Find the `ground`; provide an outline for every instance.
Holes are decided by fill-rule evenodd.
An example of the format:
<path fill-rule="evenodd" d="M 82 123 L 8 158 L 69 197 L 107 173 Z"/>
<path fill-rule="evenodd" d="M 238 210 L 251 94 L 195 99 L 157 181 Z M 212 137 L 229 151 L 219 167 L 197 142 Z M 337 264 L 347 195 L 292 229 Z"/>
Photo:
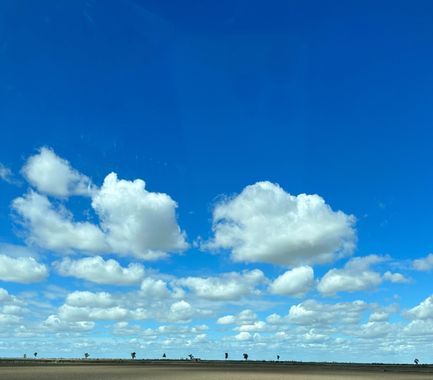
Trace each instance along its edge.
<path fill-rule="evenodd" d="M 92 361 L 78 360 L 73 361 L 39 360 L 16 361 L 12 360 L 2 360 L 0 364 L 0 378 L 11 380 L 72 380 L 79 379 L 106 380 L 123 379 L 127 380 L 150 379 L 168 379 L 185 380 L 190 379 L 223 380 L 264 379 L 268 380 L 290 379 L 297 380 L 318 379 L 322 380 L 339 379 L 365 379 L 422 380 L 433 379 L 433 366 L 391 365 L 322 364 L 311 363 L 263 362 L 241 362 L 205 361 L 201 362 L 179 361 L 108 361 L 96 360 Z"/>

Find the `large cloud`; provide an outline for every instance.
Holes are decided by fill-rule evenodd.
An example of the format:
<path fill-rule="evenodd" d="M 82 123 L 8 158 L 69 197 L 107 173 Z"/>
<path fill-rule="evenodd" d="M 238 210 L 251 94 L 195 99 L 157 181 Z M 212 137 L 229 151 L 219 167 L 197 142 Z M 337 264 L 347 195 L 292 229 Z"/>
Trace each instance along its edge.
<path fill-rule="evenodd" d="M 91 204 L 99 218 L 99 225 L 86 222 L 77 222 L 63 204 L 55 206 L 48 197 L 33 190 L 13 201 L 12 206 L 21 218 L 28 233 L 28 241 L 50 250 L 67 252 L 78 250 L 93 253 L 111 253 L 123 255 L 131 255 L 139 258 L 151 260 L 165 256 L 167 252 L 176 252 L 185 250 L 188 246 L 184 233 L 177 224 L 176 215 L 176 202 L 167 194 L 146 191 L 144 181 L 138 179 L 134 181 L 119 180 L 114 172 L 107 175 L 101 188 L 93 186 L 89 179 L 72 168 L 68 162 L 59 157 L 50 149 L 42 148 L 37 155 L 30 157 L 23 169 L 25 176 L 40 192 L 65 198 L 71 195 L 87 195 L 91 197 Z"/>
<path fill-rule="evenodd" d="M 223 300 L 227 301 L 232 300 L 238 300 L 245 296 L 258 293 L 256 286 L 264 282 L 265 278 L 263 272 L 256 269 L 257 270 L 246 271 L 239 273 L 234 272 L 230 273 L 225 273 L 217 277 L 208 277 L 204 278 L 200 277 L 189 277 L 178 280 L 175 284 L 186 287 L 193 291 L 200 298 L 211 300 Z"/>
<path fill-rule="evenodd" d="M 287 271 L 283 274 L 274 280 L 269 287 L 270 293 L 274 294 L 295 296 L 296 297 L 302 296 L 309 291 L 314 284 L 314 273 L 312 268 L 308 266 L 300 266 Z"/>
<path fill-rule="evenodd" d="M 145 188 L 145 182 L 139 179 L 134 181 L 118 180 L 116 173 L 110 173 L 105 179 L 102 187 L 95 194 L 92 200 L 92 205 L 100 218 L 102 228 L 106 234 L 108 243 L 113 252 L 125 254 L 131 253 L 135 256 L 147 259 L 155 259 L 162 256 L 168 251 L 181 251 L 187 248 L 184 234 L 177 224 L 175 211 L 177 204 L 167 194 L 148 192 Z"/>
<path fill-rule="evenodd" d="M 145 273 L 143 266 L 138 264 L 130 264 L 125 268 L 120 265 L 117 261 L 112 259 L 106 260 L 99 256 L 94 257 L 89 257 L 77 260 L 73 260 L 66 258 L 61 261 L 54 263 L 57 270 L 62 276 L 72 276 L 96 283 L 101 284 L 124 285 L 130 285 L 140 283 Z"/>
<path fill-rule="evenodd" d="M 37 193 L 33 191 L 29 191 L 28 193 L 21 197 L 15 199 L 12 204 L 13 209 L 21 216 L 24 224 L 28 231 L 28 241 L 48 249 L 56 251 L 81 250 L 91 252 L 101 252 L 108 249 L 103 232 L 96 226 L 88 222 L 74 222 L 71 213 L 62 207 L 55 208 L 51 203 L 46 196 Z"/>
<path fill-rule="evenodd" d="M 0 281 L 5 281 L 21 283 L 31 283 L 40 281 L 46 278 L 48 274 L 48 270 L 46 266 L 37 262 L 33 257 L 11 257 L 0 253 Z"/>
<path fill-rule="evenodd" d="M 264 262 L 278 264 L 292 265 L 328 262 L 351 253 L 355 247 L 356 236 L 354 228 L 355 218 L 340 211 L 333 211 L 320 196 L 302 194 L 295 196 L 288 194 L 279 185 L 269 182 L 259 182 L 253 185 L 248 186 L 238 195 L 220 202 L 216 206 L 213 212 L 213 224 L 214 238 L 203 246 L 208 249 L 231 249 L 233 260 L 244 262 Z"/>
<path fill-rule="evenodd" d="M 22 172 L 28 181 L 41 192 L 51 195 L 61 197 L 67 197 L 71 195 L 90 195 L 92 191 L 92 184 L 89 178 L 72 168 L 69 162 L 56 155 L 53 150 L 44 147 L 39 150 L 39 153 L 29 158 L 22 169 Z"/>

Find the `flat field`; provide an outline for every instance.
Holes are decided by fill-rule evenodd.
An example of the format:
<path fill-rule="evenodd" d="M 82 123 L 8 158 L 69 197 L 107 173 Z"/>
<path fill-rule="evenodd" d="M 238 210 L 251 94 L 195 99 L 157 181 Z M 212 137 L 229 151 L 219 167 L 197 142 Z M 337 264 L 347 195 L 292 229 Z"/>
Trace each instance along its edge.
<path fill-rule="evenodd" d="M 164 361 L 158 362 L 148 361 L 40 361 L 0 361 L 0 379 L 15 380 L 115 380 L 161 379 L 192 380 L 198 379 L 215 380 L 245 380 L 249 379 L 278 380 L 309 380 L 354 379 L 433 380 L 433 367 L 429 366 L 381 365 L 310 364 L 246 362 L 224 362 L 214 361 L 200 362 Z"/>

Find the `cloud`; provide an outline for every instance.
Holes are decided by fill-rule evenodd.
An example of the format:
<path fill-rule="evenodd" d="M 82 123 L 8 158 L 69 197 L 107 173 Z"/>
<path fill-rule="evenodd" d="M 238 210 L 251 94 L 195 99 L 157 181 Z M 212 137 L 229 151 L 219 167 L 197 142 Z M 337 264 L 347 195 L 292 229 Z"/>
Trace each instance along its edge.
<path fill-rule="evenodd" d="M 221 317 L 217 319 L 217 324 L 226 325 L 235 324 L 236 322 L 236 317 L 233 315 L 227 315 L 222 317 Z"/>
<path fill-rule="evenodd" d="M 69 322 L 72 321 L 76 322 L 83 321 L 108 320 L 123 320 L 127 319 L 131 317 L 129 310 L 118 306 L 108 307 L 77 307 L 66 304 L 60 307 L 58 316 L 60 320 Z"/>
<path fill-rule="evenodd" d="M 234 329 L 235 331 L 246 332 L 259 332 L 268 331 L 269 329 L 266 323 L 262 321 L 256 321 L 252 323 L 245 323 L 238 326 Z"/>
<path fill-rule="evenodd" d="M 114 306 L 115 302 L 110 293 L 104 292 L 99 292 L 95 293 L 87 291 L 75 291 L 67 295 L 66 300 L 66 304 L 77 307 L 107 307 Z"/>
<path fill-rule="evenodd" d="M 13 174 L 11 170 L 7 167 L 0 163 L 0 180 L 4 180 L 5 182 L 12 183 L 14 182 L 13 178 Z"/>
<path fill-rule="evenodd" d="M 144 188 L 144 182 L 140 180 L 131 181 L 119 180 L 114 172 L 107 176 L 101 189 L 93 191 L 92 205 L 100 218 L 100 226 L 87 222 L 75 222 L 71 213 L 61 205 L 55 207 L 46 196 L 33 191 L 15 199 L 12 204 L 13 210 L 21 217 L 21 221 L 27 230 L 27 238 L 28 242 L 53 251 L 68 253 L 75 250 L 93 253 L 110 253 L 124 255 L 130 255 L 143 259 L 152 260 L 165 256 L 167 252 L 182 251 L 188 247 L 183 233 L 177 223 L 175 212 L 176 204 L 167 194 L 147 192 Z"/>
<path fill-rule="evenodd" d="M 433 320 L 433 295 L 427 298 L 418 305 L 408 310 L 404 313 L 405 315 L 406 316 L 412 319 L 425 320 Z"/>
<path fill-rule="evenodd" d="M 244 271 L 240 273 L 233 272 L 229 273 L 224 273 L 217 277 L 209 277 L 205 278 L 199 277 L 189 277 L 177 280 L 175 284 L 182 286 L 187 287 L 199 297 L 204 299 L 218 301 L 229 301 L 238 300 L 245 296 L 258 293 L 256 286 L 264 282 L 265 278 L 263 272 L 257 269 L 249 271 Z"/>
<path fill-rule="evenodd" d="M 378 311 L 372 313 L 369 318 L 369 322 L 381 322 L 388 321 L 389 317 L 389 313 L 384 311 Z"/>
<path fill-rule="evenodd" d="M 245 309 L 238 314 L 236 315 L 228 315 L 221 317 L 217 319 L 217 324 L 226 325 L 234 324 L 241 325 L 247 325 L 252 324 L 257 321 L 257 315 L 250 309 Z"/>
<path fill-rule="evenodd" d="M 311 288 L 314 284 L 314 273 L 312 268 L 308 266 L 300 266 L 287 271 L 283 274 L 274 280 L 269 287 L 270 293 L 275 294 L 282 295 L 286 295 L 298 297 L 305 295 Z"/>
<path fill-rule="evenodd" d="M 216 205 L 213 211 L 213 226 L 214 238 L 202 246 L 207 249 L 230 249 L 232 260 L 243 262 L 263 262 L 276 264 L 293 265 L 329 262 L 352 253 L 355 247 L 356 235 L 354 228 L 355 218 L 340 211 L 334 212 L 321 196 L 302 194 L 295 196 L 285 192 L 279 185 L 269 182 L 259 182 L 245 188 L 239 195 L 223 200 Z"/>
<path fill-rule="evenodd" d="M 123 285 L 131 285 L 140 283 L 144 276 L 145 272 L 142 265 L 131 263 L 126 268 L 121 266 L 117 261 L 112 259 L 106 260 L 99 256 L 94 257 L 89 257 L 77 260 L 73 260 L 66 258 L 61 261 L 55 262 L 54 265 L 58 272 L 63 276 L 71 276 L 100 284 Z"/>
<path fill-rule="evenodd" d="M 50 195 L 60 197 L 68 197 L 72 195 L 91 195 L 93 186 L 91 180 L 86 176 L 73 169 L 69 162 L 57 156 L 53 150 L 45 147 L 42 147 L 37 154 L 30 157 L 22 169 L 22 172 L 26 179 L 40 192 Z"/>
<path fill-rule="evenodd" d="M 168 297 L 170 293 L 169 292 L 166 282 L 160 279 L 147 278 L 142 281 L 141 286 L 140 295 L 144 297 L 152 299 L 153 298 L 162 299 Z"/>
<path fill-rule="evenodd" d="M 185 235 L 180 229 L 177 223 L 175 211 L 177 204 L 167 194 L 150 192 L 145 189 L 145 182 L 139 179 L 133 181 L 119 180 L 114 172 L 106 176 L 102 187 L 93 195 L 92 204 L 100 219 L 100 223 L 112 252 L 127 254 L 150 260 L 162 257 L 167 252 L 184 251 L 188 246 L 185 240 Z"/>
<path fill-rule="evenodd" d="M 366 323 L 357 326 L 349 331 L 350 335 L 359 337 L 363 339 L 367 339 L 369 340 L 373 339 L 378 338 L 382 339 L 387 336 L 394 331 L 395 331 L 397 326 L 390 323 L 386 321 L 370 321 Z"/>
<path fill-rule="evenodd" d="M 187 302 L 185 300 L 181 300 L 172 304 L 170 307 L 169 320 L 176 322 L 186 322 L 190 320 L 193 316 L 195 314 L 193 309 L 191 305 Z"/>
<path fill-rule="evenodd" d="M 414 260 L 412 264 L 414 269 L 421 271 L 429 271 L 433 269 L 433 253 L 432 253 L 427 256 L 423 258 Z"/>
<path fill-rule="evenodd" d="M 240 332 L 236 335 L 235 335 L 234 339 L 238 341 L 249 341 L 253 340 L 253 336 L 248 332 L 242 331 L 244 332 Z"/>
<path fill-rule="evenodd" d="M 13 209 L 22 217 L 22 221 L 28 232 L 28 241 L 50 250 L 57 251 L 79 250 L 93 252 L 101 252 L 108 249 L 103 232 L 96 226 L 88 222 L 73 222 L 71 213 L 61 207 L 55 208 L 51 203 L 46 196 L 31 191 L 23 196 L 15 199 L 12 203 Z"/>
<path fill-rule="evenodd" d="M 58 317 L 61 321 L 72 322 L 102 320 L 123 320 L 131 317 L 130 311 L 124 307 L 118 305 L 118 301 L 110 293 L 104 292 L 74 291 L 67 296 L 64 304 L 59 308 Z"/>
<path fill-rule="evenodd" d="M 0 253 L 0 281 L 4 281 L 22 283 L 32 283 L 41 281 L 46 278 L 48 274 L 48 270 L 46 266 L 37 262 L 33 257 L 11 257 Z"/>
<path fill-rule="evenodd" d="M 288 317 L 289 321 L 296 324 L 307 326 L 323 326 L 332 325 L 336 323 L 343 324 L 356 324 L 361 319 L 363 312 L 369 308 L 369 305 L 363 301 L 346 302 L 331 304 L 320 303 L 314 300 L 308 300 L 297 305 L 290 306 Z"/>
<path fill-rule="evenodd" d="M 431 338 L 433 334 L 433 319 L 428 320 L 414 319 L 409 324 L 404 327 L 402 332 L 404 336 L 409 337 L 420 337 L 425 339 L 431 342 Z"/>
<path fill-rule="evenodd" d="M 333 295 L 339 292 L 351 292 L 368 290 L 377 286 L 382 282 L 382 278 L 380 274 L 370 269 L 370 266 L 381 262 L 385 260 L 384 258 L 376 255 L 370 255 L 365 257 L 357 257 L 352 259 L 345 265 L 343 269 L 332 269 L 325 274 L 320 281 L 317 288 L 320 293 L 324 295 Z"/>
<path fill-rule="evenodd" d="M 10 295 L 6 289 L 0 288 L 0 328 L 8 329 L 11 325 L 15 325 L 21 322 L 24 311 L 23 302 L 16 297 L 12 295 Z"/>
<path fill-rule="evenodd" d="M 389 281 L 393 283 L 409 283 L 410 281 L 410 280 L 400 273 L 393 273 L 389 271 L 388 271 L 384 273 L 383 278 L 385 280 Z"/>
<path fill-rule="evenodd" d="M 91 321 L 87 321 L 69 322 L 62 320 L 59 316 L 55 315 L 51 315 L 43 322 L 43 327 L 47 329 L 51 332 L 81 332 L 88 331 L 92 330 L 95 326 L 95 322 Z"/>

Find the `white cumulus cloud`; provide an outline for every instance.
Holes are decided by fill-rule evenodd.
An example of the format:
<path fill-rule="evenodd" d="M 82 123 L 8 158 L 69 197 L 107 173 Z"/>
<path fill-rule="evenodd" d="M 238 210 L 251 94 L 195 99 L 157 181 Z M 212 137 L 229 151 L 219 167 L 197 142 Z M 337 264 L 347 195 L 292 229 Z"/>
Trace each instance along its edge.
<path fill-rule="evenodd" d="M 145 273 L 143 266 L 139 264 L 132 263 L 127 266 L 129 267 L 122 267 L 117 261 L 112 259 L 106 260 L 99 256 L 94 257 L 89 257 L 77 260 L 73 260 L 66 258 L 61 261 L 53 263 L 58 272 L 63 276 L 71 276 L 100 284 L 123 285 L 130 285 L 140 283 Z"/>
<path fill-rule="evenodd" d="M 113 252 L 124 254 L 130 254 L 145 259 L 157 259 L 169 251 L 184 251 L 188 246 L 185 240 L 185 235 L 180 229 L 177 223 L 175 210 L 177 206 L 176 202 L 167 194 L 150 192 L 145 189 L 145 182 L 139 179 L 133 181 L 119 180 L 114 172 L 106 176 L 102 187 L 94 195 L 92 199 L 92 206 L 99 216 L 101 226 L 106 235 L 107 241 Z"/>
<path fill-rule="evenodd" d="M 276 264 L 294 265 L 331 262 L 335 259 L 352 253 L 356 243 L 356 234 L 354 228 L 355 218 L 340 211 L 333 211 L 320 196 L 303 194 L 296 196 L 289 194 L 276 184 L 269 182 L 260 182 L 246 187 L 239 195 L 219 202 L 213 210 L 213 226 L 214 238 L 202 246 L 207 249 L 228 249 L 232 251 L 232 260 L 244 262 L 264 262 Z"/>
<path fill-rule="evenodd" d="M 41 281 L 46 278 L 48 274 L 48 270 L 46 266 L 37 262 L 33 257 L 11 257 L 0 253 L 0 281 L 5 281 L 21 283 L 32 283 Z"/>
<path fill-rule="evenodd" d="M 89 178 L 72 168 L 69 162 L 57 156 L 53 150 L 45 147 L 39 150 L 38 154 L 31 156 L 22 169 L 22 172 L 26 178 L 37 190 L 46 194 L 61 197 L 67 197 L 73 195 L 90 195 L 92 191 L 92 184 Z"/>
<path fill-rule="evenodd" d="M 186 287 L 195 293 L 198 297 L 210 300 L 223 300 L 227 301 L 232 300 L 238 300 L 245 296 L 258 293 L 256 286 L 264 282 L 265 278 L 263 272 L 257 269 L 249 271 L 244 271 L 240 273 L 233 272 L 229 273 L 224 273 L 217 277 L 189 277 L 178 280 L 176 284 Z"/>
<path fill-rule="evenodd" d="M 56 208 L 48 199 L 46 196 L 31 191 L 23 196 L 15 199 L 12 204 L 13 209 L 21 216 L 23 223 L 27 229 L 28 237 L 28 241 L 50 250 L 57 251 L 79 250 L 93 252 L 101 252 L 108 248 L 103 232 L 96 226 L 88 222 L 74 222 L 71 213 L 61 207 Z"/>
<path fill-rule="evenodd" d="M 104 292 L 99 292 L 95 293 L 87 291 L 75 291 L 67 295 L 65 303 L 71 306 L 80 307 L 109 307 L 114 305 L 115 301 L 110 293 Z"/>
<path fill-rule="evenodd" d="M 18 324 L 22 320 L 24 312 L 24 305 L 22 301 L 15 296 L 8 293 L 7 289 L 0 288 L 0 328 L 8 328 L 13 325 Z"/>
<path fill-rule="evenodd" d="M 170 307 L 168 318 L 170 321 L 179 322 L 186 322 L 190 320 L 193 316 L 194 314 L 194 310 L 190 304 L 184 300 L 180 300 L 180 301 L 173 303 Z"/>
<path fill-rule="evenodd" d="M 71 195 L 88 195 L 91 199 L 91 204 L 99 219 L 99 223 L 95 224 L 85 221 L 77 222 L 63 203 L 54 205 L 47 196 L 32 190 L 13 201 L 12 208 L 20 216 L 20 220 L 26 229 L 28 242 L 53 251 L 68 253 L 75 250 L 93 253 L 111 253 L 125 256 L 129 255 L 148 260 L 157 259 L 164 256 L 169 252 L 179 252 L 185 250 L 188 246 L 185 235 L 177 223 L 176 216 L 177 203 L 168 195 L 163 193 L 150 192 L 145 189 L 145 182 L 139 179 L 133 181 L 119 180 L 114 172 L 107 175 L 102 186 L 98 188 L 90 183 L 89 179 L 72 168 L 68 162 L 57 156 L 49 148 L 42 148 L 37 155 L 30 157 L 23 169 L 25 176 L 40 192 L 65 198 Z"/>
<path fill-rule="evenodd" d="M 250 309 L 246 309 L 235 315 L 228 315 L 221 317 L 217 319 L 217 324 L 226 325 L 234 324 L 241 325 L 249 325 L 254 324 L 257 320 L 257 315 Z"/>
<path fill-rule="evenodd" d="M 418 305 L 406 311 L 404 314 L 410 318 L 418 320 L 433 320 L 433 295 L 427 298 Z"/>
<path fill-rule="evenodd" d="M 383 278 L 385 280 L 389 281 L 393 283 L 406 283 L 410 282 L 410 280 L 400 273 L 387 271 L 387 272 L 384 273 Z"/>
<path fill-rule="evenodd" d="M 167 286 L 166 282 L 160 279 L 149 278 L 142 280 L 140 291 L 140 295 L 147 298 L 152 299 L 152 298 L 161 299 L 168 297 L 170 293 Z"/>
<path fill-rule="evenodd" d="M 295 296 L 296 297 L 302 296 L 310 290 L 314 284 L 314 273 L 312 268 L 308 266 L 300 266 L 287 271 L 283 274 L 275 279 L 271 284 L 269 288 L 270 293 L 274 294 Z"/>
<path fill-rule="evenodd" d="M 362 316 L 363 312 L 369 308 L 369 305 L 363 301 L 359 300 L 351 302 L 346 302 L 331 304 L 321 303 L 314 300 L 308 300 L 297 305 L 290 306 L 288 317 L 289 321 L 296 324 L 307 326 L 323 326 L 332 325 L 336 323 L 349 325 L 358 323 Z"/>
<path fill-rule="evenodd" d="M 70 332 L 68 331 L 76 332 L 91 331 L 95 326 L 95 322 L 91 321 L 79 321 L 71 322 L 62 320 L 58 315 L 51 315 L 43 322 L 43 327 L 50 331 L 59 332 Z"/>
<path fill-rule="evenodd" d="M 351 292 L 368 290 L 377 286 L 382 282 L 382 278 L 380 274 L 370 269 L 370 266 L 383 261 L 385 259 L 376 255 L 370 255 L 363 257 L 357 257 L 352 259 L 345 265 L 343 269 L 332 269 L 325 274 L 320 281 L 317 287 L 319 292 L 325 295 L 333 295 L 339 292 Z"/>
<path fill-rule="evenodd" d="M 412 264 L 414 269 L 421 271 L 429 271 L 433 269 L 433 253 L 430 254 L 423 258 L 414 260 Z"/>

